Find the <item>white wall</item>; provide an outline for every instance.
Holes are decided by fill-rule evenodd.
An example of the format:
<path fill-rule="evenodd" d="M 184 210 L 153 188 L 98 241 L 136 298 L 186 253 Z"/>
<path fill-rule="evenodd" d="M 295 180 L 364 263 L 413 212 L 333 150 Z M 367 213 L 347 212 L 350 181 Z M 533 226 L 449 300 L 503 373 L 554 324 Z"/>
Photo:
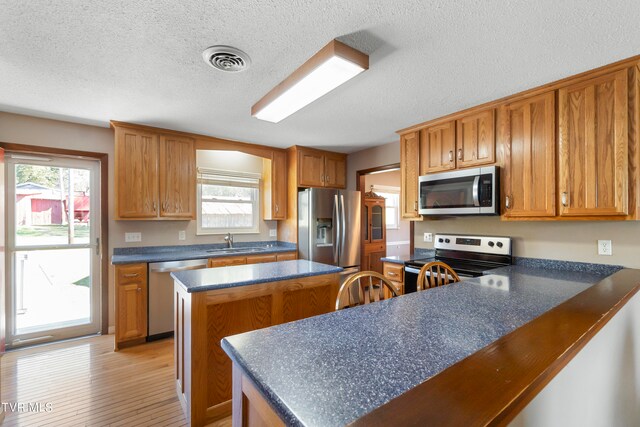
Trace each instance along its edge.
<path fill-rule="evenodd" d="M 616 426 L 640 426 L 640 294 L 636 294 L 586 345 L 516 417 L 510 425 L 514 427 L 587 427 Z"/>
<path fill-rule="evenodd" d="M 347 189 L 352 190 L 356 190 L 356 172 L 362 170 L 399 163 L 400 161 L 399 142 L 393 142 L 388 144 L 378 146 L 368 149 L 349 154 L 347 160 Z"/>
<path fill-rule="evenodd" d="M 0 112 L 0 141 L 11 143 L 104 153 L 108 153 L 109 184 L 109 252 L 107 256 L 111 256 L 114 247 L 169 245 L 212 243 L 223 243 L 223 235 L 205 236 L 196 236 L 196 221 L 113 221 L 114 191 L 114 135 L 112 129 Z M 206 167 L 217 167 L 223 164 L 229 169 L 238 164 L 261 171 L 261 159 L 241 153 L 227 152 L 218 159 L 206 153 L 200 153 L 199 157 Z M 274 221 L 260 221 L 260 234 L 250 234 L 233 236 L 236 241 L 271 240 L 268 236 L 269 229 L 277 227 Z M 114 325 L 114 315 L 113 268 L 111 268 L 109 279 L 109 326 Z M 124 232 L 142 232 L 142 243 L 124 243 Z M 184 242 L 178 240 L 178 233 L 185 229 L 187 238 Z M 260 169 L 256 169 L 259 163 Z"/>

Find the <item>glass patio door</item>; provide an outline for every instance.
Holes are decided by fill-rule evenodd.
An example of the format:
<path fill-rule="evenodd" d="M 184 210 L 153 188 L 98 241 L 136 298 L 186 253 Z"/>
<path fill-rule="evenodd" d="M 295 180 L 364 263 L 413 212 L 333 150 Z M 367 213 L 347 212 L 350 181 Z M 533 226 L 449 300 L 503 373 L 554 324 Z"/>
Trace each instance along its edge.
<path fill-rule="evenodd" d="M 99 199 L 99 162 L 72 158 L 44 157 L 10 153 L 7 157 L 7 259 L 9 275 L 7 282 L 7 347 L 14 347 L 97 333 L 100 329 L 100 264 L 99 243 L 100 236 Z"/>

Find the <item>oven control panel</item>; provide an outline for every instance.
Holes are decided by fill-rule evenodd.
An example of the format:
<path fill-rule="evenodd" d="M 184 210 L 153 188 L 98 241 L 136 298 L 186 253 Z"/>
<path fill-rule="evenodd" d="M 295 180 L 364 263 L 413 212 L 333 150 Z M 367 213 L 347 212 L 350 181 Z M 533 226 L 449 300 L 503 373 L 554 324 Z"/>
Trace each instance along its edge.
<path fill-rule="evenodd" d="M 436 234 L 434 248 L 439 249 L 452 250 L 500 255 L 511 255 L 511 237 L 489 236 L 476 236 L 449 234 Z"/>

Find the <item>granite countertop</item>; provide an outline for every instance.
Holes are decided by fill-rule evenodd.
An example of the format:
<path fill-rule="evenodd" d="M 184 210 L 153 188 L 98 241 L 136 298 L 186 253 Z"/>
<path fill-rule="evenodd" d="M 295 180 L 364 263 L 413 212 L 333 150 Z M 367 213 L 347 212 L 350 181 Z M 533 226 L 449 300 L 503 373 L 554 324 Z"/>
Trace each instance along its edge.
<path fill-rule="evenodd" d="M 341 267 L 323 264 L 306 260 L 291 260 L 278 262 L 231 266 L 196 270 L 190 270 L 171 273 L 171 276 L 189 292 L 197 292 L 213 290 L 293 279 L 298 278 L 338 273 L 342 271 Z"/>
<path fill-rule="evenodd" d="M 414 253 L 408 255 L 396 256 L 389 256 L 381 258 L 381 261 L 385 262 L 389 262 L 399 264 L 403 264 L 407 261 L 412 261 L 414 260 L 433 257 L 435 254 L 435 250 L 429 249 L 415 248 Z"/>
<path fill-rule="evenodd" d="M 499 269 L 499 274 L 493 274 L 368 305 L 344 310 L 225 338 L 222 342 L 223 349 L 254 381 L 261 392 L 288 425 L 325 426 L 345 425 L 389 401 L 600 281 L 608 274 L 550 270 L 515 265 Z"/>
<path fill-rule="evenodd" d="M 227 248 L 226 243 L 218 244 L 187 245 L 115 248 L 111 261 L 112 264 L 145 263 L 210 258 L 249 255 L 256 255 L 295 251 L 297 250 L 297 246 L 292 243 L 276 241 L 261 241 L 257 242 L 239 242 L 234 244 L 235 249 L 260 247 L 262 250 L 255 252 L 248 251 L 244 252 L 239 250 L 232 253 L 218 253 L 209 251 L 217 249 L 223 249 Z"/>

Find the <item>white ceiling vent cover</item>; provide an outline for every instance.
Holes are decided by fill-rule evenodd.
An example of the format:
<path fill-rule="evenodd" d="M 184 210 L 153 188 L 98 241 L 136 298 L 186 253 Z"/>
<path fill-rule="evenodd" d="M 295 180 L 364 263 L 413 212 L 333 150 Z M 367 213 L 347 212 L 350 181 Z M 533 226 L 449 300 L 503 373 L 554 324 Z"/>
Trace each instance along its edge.
<path fill-rule="evenodd" d="M 203 58 L 208 64 L 217 69 L 226 72 L 240 72 L 245 70 L 250 66 L 251 62 L 250 57 L 244 52 L 234 47 L 222 45 L 208 47 L 203 53 Z"/>

